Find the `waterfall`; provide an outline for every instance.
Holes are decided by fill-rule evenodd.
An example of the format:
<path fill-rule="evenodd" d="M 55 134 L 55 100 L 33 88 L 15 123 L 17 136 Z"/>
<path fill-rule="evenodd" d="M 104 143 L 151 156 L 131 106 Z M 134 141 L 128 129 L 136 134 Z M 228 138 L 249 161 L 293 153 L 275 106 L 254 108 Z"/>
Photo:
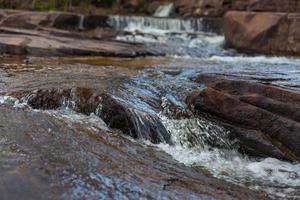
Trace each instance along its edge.
<path fill-rule="evenodd" d="M 85 29 L 84 26 L 85 16 L 84 15 L 80 15 L 78 29 L 80 30 L 84 30 Z"/>
<path fill-rule="evenodd" d="M 207 18 L 190 18 L 186 19 L 174 18 L 160 18 L 154 17 L 132 16 L 110 16 L 108 22 L 114 29 L 119 30 L 132 32 L 135 31 L 153 33 L 153 31 L 160 31 L 174 33 L 172 32 L 181 33 L 195 33 L 203 31 L 206 32 L 218 32 L 219 30 L 218 23 L 217 19 Z"/>
<path fill-rule="evenodd" d="M 160 6 L 159 6 L 157 10 L 155 11 L 154 16 L 157 17 L 169 17 L 172 12 L 173 12 L 174 8 L 174 4 L 172 3 L 169 4 Z"/>

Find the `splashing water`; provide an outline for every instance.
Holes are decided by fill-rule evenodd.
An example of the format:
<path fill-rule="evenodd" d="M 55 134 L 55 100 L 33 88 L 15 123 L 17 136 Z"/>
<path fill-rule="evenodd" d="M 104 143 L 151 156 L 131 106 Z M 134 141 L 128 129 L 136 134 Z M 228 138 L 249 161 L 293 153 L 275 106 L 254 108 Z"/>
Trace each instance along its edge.
<path fill-rule="evenodd" d="M 197 118 L 188 119 L 172 120 L 162 115 L 161 119 L 169 132 L 170 131 L 175 145 L 161 144 L 156 146 L 169 154 L 176 160 L 189 166 L 206 168 L 214 176 L 236 184 L 243 185 L 255 190 L 264 191 L 274 198 L 298 198 L 299 196 L 292 194 L 300 189 L 300 164 L 294 164 L 271 158 L 261 159 L 263 160 L 250 159 L 237 152 L 234 143 L 227 138 L 228 134 L 225 129 L 211 122 Z"/>

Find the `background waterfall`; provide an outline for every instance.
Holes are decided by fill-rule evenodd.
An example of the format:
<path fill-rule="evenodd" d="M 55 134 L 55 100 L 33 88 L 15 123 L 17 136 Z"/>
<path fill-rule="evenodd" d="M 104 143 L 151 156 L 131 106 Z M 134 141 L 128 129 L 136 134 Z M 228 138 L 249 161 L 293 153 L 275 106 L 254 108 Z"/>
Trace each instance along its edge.
<path fill-rule="evenodd" d="M 171 4 L 163 5 L 159 6 L 157 10 L 155 11 L 154 16 L 157 17 L 169 17 L 172 12 L 173 12 L 174 8 L 174 4 L 173 3 L 169 3 Z"/>
<path fill-rule="evenodd" d="M 159 18 L 155 17 L 133 16 L 123 16 L 111 15 L 108 22 L 115 30 L 132 31 L 138 30 L 141 31 L 154 30 L 158 30 L 170 33 L 174 32 L 177 33 L 196 33 L 204 31 L 207 32 L 217 32 L 218 27 L 217 22 L 218 19 L 208 18 L 190 18 L 186 19 L 172 18 Z"/>

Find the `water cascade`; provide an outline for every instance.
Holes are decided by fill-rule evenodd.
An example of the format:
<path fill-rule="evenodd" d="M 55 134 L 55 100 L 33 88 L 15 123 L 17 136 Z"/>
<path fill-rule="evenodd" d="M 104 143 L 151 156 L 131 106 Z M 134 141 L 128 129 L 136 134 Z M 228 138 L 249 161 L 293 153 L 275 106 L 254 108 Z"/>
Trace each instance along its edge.
<path fill-rule="evenodd" d="M 173 12 L 174 8 L 174 4 L 173 3 L 169 3 L 171 4 L 163 5 L 158 7 L 154 14 L 154 17 L 169 17 L 172 12 Z"/>
<path fill-rule="evenodd" d="M 135 31 L 152 32 L 156 30 L 169 33 L 195 33 L 204 31 L 209 32 L 218 32 L 219 30 L 218 23 L 217 19 L 207 18 L 190 18 L 186 19 L 174 18 L 159 18 L 155 17 L 133 16 L 118 16 L 114 15 L 109 17 L 109 21 L 108 22 L 113 28 L 117 30 L 128 31 Z"/>
<path fill-rule="evenodd" d="M 79 30 L 84 30 L 85 29 L 84 26 L 85 16 L 84 15 L 80 15 L 78 27 Z"/>

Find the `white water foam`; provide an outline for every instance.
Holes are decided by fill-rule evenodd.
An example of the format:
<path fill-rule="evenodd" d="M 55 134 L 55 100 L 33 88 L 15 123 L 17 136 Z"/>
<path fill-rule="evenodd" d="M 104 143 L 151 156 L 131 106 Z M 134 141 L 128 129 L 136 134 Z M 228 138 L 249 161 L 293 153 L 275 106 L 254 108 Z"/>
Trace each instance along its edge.
<path fill-rule="evenodd" d="M 216 131 L 222 131 L 220 127 L 213 128 L 213 124 L 205 124 L 199 121 L 194 124 L 195 119 L 189 120 L 171 120 L 165 117 L 162 117 L 162 121 L 166 127 L 171 133 L 175 145 L 162 144 L 156 145 L 161 149 L 172 156 L 176 160 L 189 166 L 195 166 L 202 167 L 211 172 L 213 176 L 226 180 L 230 182 L 248 187 L 255 190 L 264 191 L 274 198 L 300 198 L 300 196 L 295 196 L 293 192 L 300 190 L 300 164 L 286 162 L 271 158 L 262 159 L 260 160 L 250 159 L 242 155 L 235 150 L 235 148 L 229 149 L 212 148 L 209 145 L 201 146 L 190 145 L 190 141 L 185 139 L 187 134 L 194 132 L 193 134 L 215 135 Z M 206 133 L 203 133 L 203 129 L 196 128 L 198 123 L 198 126 L 206 126 Z M 226 133 L 218 137 L 221 140 L 225 140 Z M 222 141 L 220 142 L 223 143 L 230 144 L 230 142 Z"/>
<path fill-rule="evenodd" d="M 22 100 L 20 100 L 16 98 L 9 96 L 0 96 L 0 104 L 8 105 L 12 106 L 16 108 L 23 108 L 28 107 L 27 102 L 25 102 Z"/>
<path fill-rule="evenodd" d="M 110 16 L 108 22 L 114 29 L 119 30 L 131 32 L 139 31 L 145 33 L 154 33 L 152 32 L 159 33 L 195 33 L 203 31 L 203 19 L 201 18 L 186 19 L 166 18 L 147 17 L 139 16 Z"/>
<path fill-rule="evenodd" d="M 73 127 L 74 124 L 82 124 L 86 125 L 83 127 L 87 127 L 93 131 L 99 129 L 106 131 L 108 131 L 110 130 L 104 121 L 99 117 L 93 113 L 92 113 L 89 115 L 80 114 L 80 113 L 74 111 L 74 110 L 66 108 L 60 108 L 62 109 L 54 110 L 34 110 L 37 112 L 42 112 L 52 116 L 67 123 L 69 127 Z"/>
<path fill-rule="evenodd" d="M 237 63 L 263 63 L 270 64 L 283 65 L 287 65 L 296 64 L 294 63 L 300 64 L 300 59 L 296 58 L 280 57 L 275 57 L 269 56 L 271 57 L 263 56 L 252 56 L 254 57 L 246 56 L 213 56 L 209 58 L 209 60 L 214 61 L 220 62 Z"/>

